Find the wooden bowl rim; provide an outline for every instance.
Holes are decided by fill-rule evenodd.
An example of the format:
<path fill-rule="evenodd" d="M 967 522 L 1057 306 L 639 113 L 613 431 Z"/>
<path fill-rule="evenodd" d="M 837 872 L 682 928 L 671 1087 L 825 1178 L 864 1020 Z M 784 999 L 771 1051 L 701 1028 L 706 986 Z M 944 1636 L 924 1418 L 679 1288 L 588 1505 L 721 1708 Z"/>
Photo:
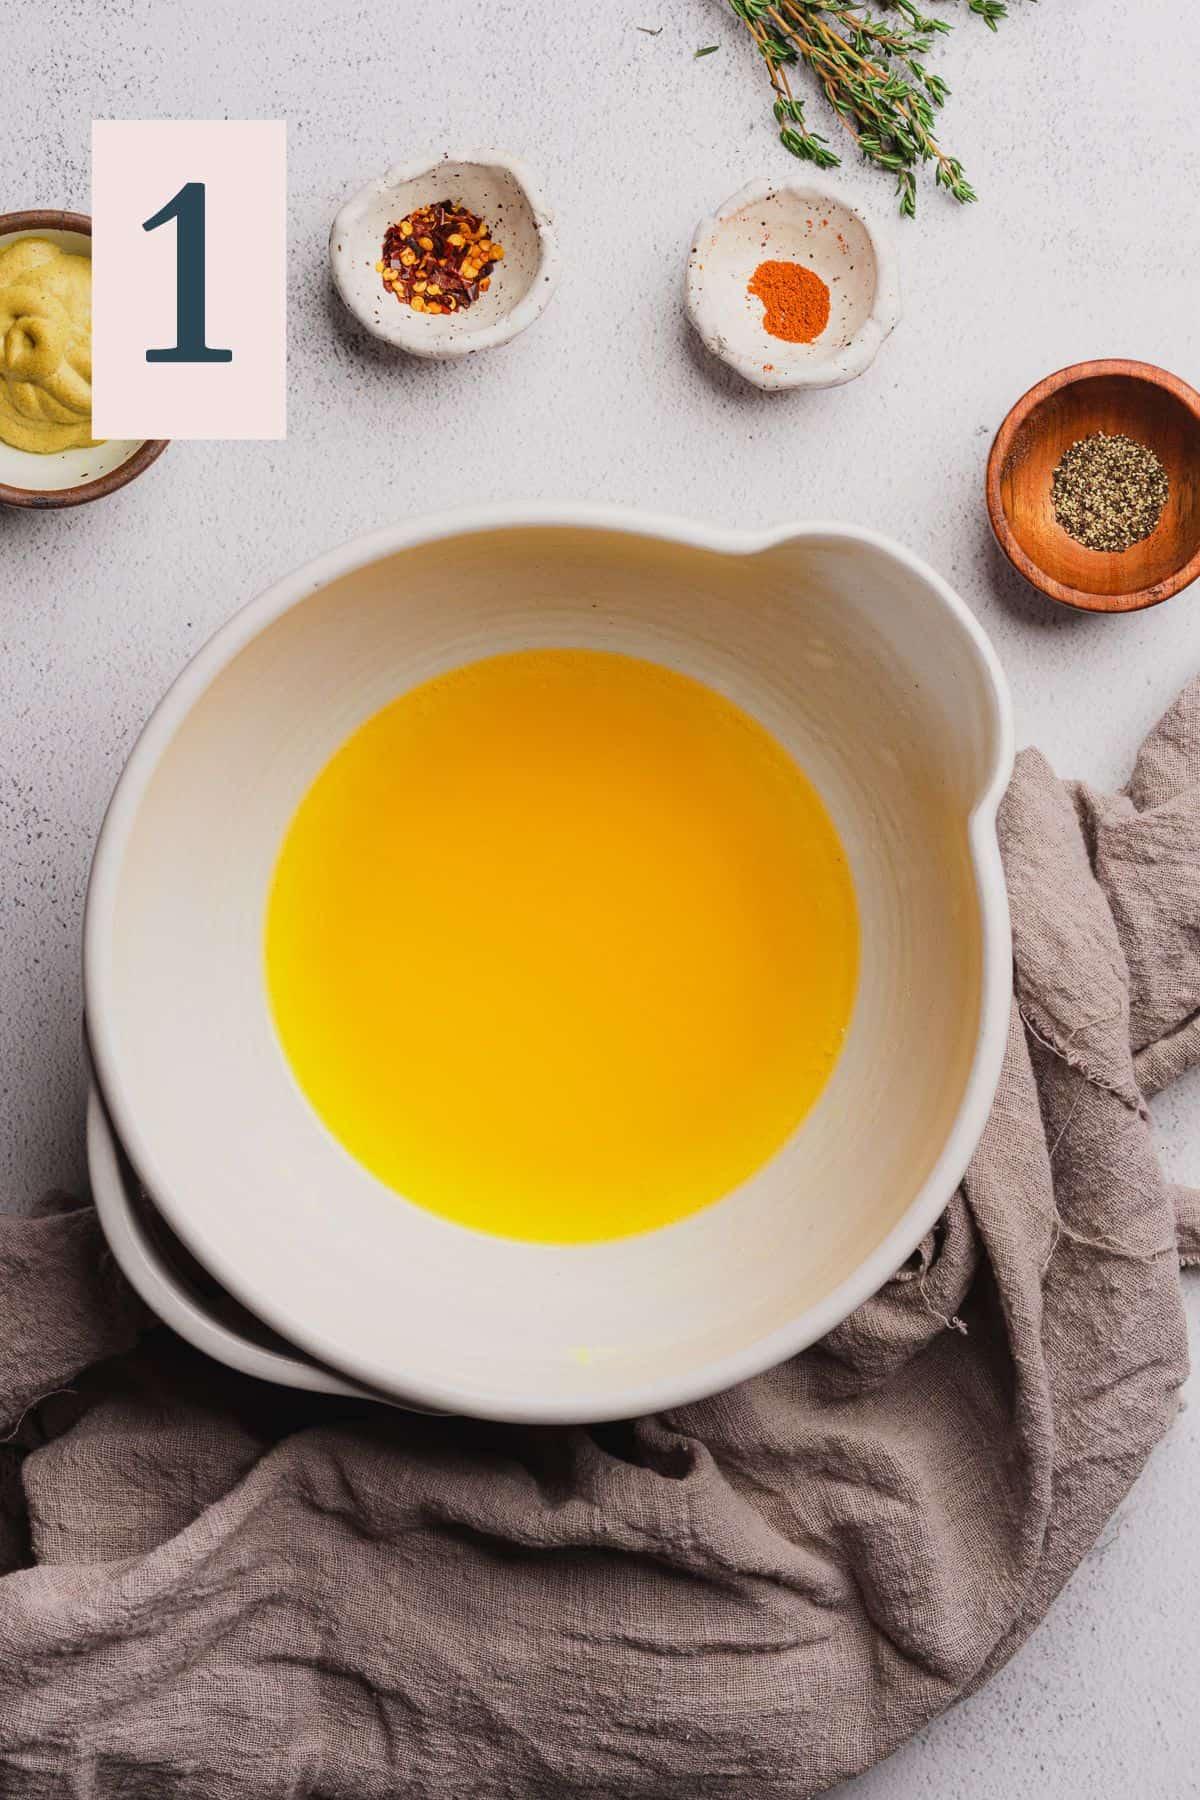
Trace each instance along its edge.
<path fill-rule="evenodd" d="M 92 480 L 59 490 L 30 489 L 0 482 L 0 504 L 46 510 L 74 506 L 106 496 L 134 479 L 155 461 L 167 447 L 169 440 L 145 440 L 134 454 L 116 468 Z M 91 238 L 92 222 L 89 215 L 58 209 L 28 209 L 0 215 L 0 236 L 21 231 L 52 230 L 76 232 Z"/>
<path fill-rule="evenodd" d="M 987 506 L 992 529 L 999 545 L 1014 567 L 1030 584 L 1056 602 L 1080 610 L 1109 614 L 1144 610 L 1168 600 L 1200 577 L 1200 545 L 1186 563 L 1154 585 L 1118 595 L 1100 594 L 1057 581 L 1030 558 L 1016 539 L 1002 500 L 1000 475 L 1009 457 L 1016 434 L 1035 407 L 1061 389 L 1091 379 L 1115 376 L 1161 388 L 1186 407 L 1200 428 L 1200 394 L 1180 378 L 1158 366 L 1134 360 L 1111 358 L 1090 360 L 1060 369 L 1035 384 L 1011 407 L 995 437 L 988 459 L 986 483 Z"/>

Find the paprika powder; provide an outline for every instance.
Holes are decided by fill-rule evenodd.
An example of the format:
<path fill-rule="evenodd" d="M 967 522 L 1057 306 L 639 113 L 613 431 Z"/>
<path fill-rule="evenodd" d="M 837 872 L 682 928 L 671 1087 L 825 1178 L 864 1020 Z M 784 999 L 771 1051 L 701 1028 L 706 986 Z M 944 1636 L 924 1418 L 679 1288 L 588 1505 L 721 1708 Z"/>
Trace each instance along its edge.
<path fill-rule="evenodd" d="M 830 318 L 830 293 L 827 285 L 814 270 L 803 264 L 779 260 L 768 260 L 759 264 L 748 285 L 747 292 L 762 302 L 764 308 L 763 327 L 772 336 L 791 343 L 812 343 L 825 330 Z"/>

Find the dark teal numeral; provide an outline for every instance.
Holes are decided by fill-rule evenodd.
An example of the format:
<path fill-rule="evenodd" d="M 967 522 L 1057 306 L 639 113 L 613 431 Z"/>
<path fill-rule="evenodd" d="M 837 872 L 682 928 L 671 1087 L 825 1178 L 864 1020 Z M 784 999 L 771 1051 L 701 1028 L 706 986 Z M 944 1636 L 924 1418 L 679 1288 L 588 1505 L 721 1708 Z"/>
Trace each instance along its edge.
<path fill-rule="evenodd" d="M 143 222 L 143 230 L 151 231 L 173 219 L 177 222 L 176 251 L 177 306 L 176 311 L 176 344 L 172 347 L 146 350 L 146 360 L 151 363 L 226 363 L 232 361 L 232 350 L 208 347 L 205 332 L 205 183 L 187 182 L 161 210 Z"/>

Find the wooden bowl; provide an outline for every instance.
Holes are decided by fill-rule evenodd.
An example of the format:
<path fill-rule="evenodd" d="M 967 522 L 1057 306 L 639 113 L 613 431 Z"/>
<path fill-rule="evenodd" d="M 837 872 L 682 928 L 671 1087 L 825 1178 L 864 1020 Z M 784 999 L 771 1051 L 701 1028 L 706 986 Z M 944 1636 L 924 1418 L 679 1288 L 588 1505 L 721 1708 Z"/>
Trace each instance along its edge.
<path fill-rule="evenodd" d="M 39 455 L 0 444 L 0 505 L 42 509 L 71 507 L 107 496 L 136 478 L 162 454 L 168 440 L 111 441 L 89 448 Z M 0 249 L 20 237 L 34 234 L 47 237 L 66 250 L 89 254 L 92 225 L 90 216 L 53 209 L 36 209 L 0 215 Z"/>
<path fill-rule="evenodd" d="M 1059 603 L 1087 611 L 1112 613 L 1142 610 L 1172 597 L 1200 576 L 1200 394 L 1175 376 L 1150 364 L 1115 359 L 1090 361 L 1061 370 L 1034 386 L 1011 410 L 994 439 L 987 470 L 987 504 L 992 527 L 999 544 L 1015 568 L 1035 587 Z M 1149 537 L 1119 553 L 1092 552 L 1074 540 L 1056 521 L 1050 481 L 1061 456 L 1075 442 L 1096 432 L 1125 435 L 1155 451 L 1167 471 L 1171 492 L 1158 524 Z"/>

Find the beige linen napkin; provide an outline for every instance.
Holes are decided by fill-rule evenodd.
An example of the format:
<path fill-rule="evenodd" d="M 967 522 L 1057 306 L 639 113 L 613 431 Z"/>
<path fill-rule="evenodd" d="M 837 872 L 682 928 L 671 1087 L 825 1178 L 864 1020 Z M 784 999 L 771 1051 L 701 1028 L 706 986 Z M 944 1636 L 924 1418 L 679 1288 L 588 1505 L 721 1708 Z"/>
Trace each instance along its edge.
<path fill-rule="evenodd" d="M 227 1800 L 447 1800 L 501 1796 L 797 1800 L 869 1765 L 1000 1666 L 1038 1622 L 1171 1421 L 1187 1365 L 1178 1262 L 1200 1251 L 1196 1197 L 1168 1185 L 1156 1160 L 1143 1099 L 1200 1057 L 1200 684 L 1192 684 L 1144 746 L 1127 792 L 1111 797 L 1061 783 L 1036 751 L 1021 755 L 1002 816 L 1002 838 L 1014 920 L 1016 976 L 1007 1061 L 992 1117 L 964 1185 L 936 1231 L 888 1286 L 817 1348 L 722 1397 L 621 1428 L 525 1431 L 417 1418 L 273 1391 L 209 1364 L 146 1320 L 110 1265 L 89 1209 L 0 1222 L 0 1788 L 4 1800 Z"/>

